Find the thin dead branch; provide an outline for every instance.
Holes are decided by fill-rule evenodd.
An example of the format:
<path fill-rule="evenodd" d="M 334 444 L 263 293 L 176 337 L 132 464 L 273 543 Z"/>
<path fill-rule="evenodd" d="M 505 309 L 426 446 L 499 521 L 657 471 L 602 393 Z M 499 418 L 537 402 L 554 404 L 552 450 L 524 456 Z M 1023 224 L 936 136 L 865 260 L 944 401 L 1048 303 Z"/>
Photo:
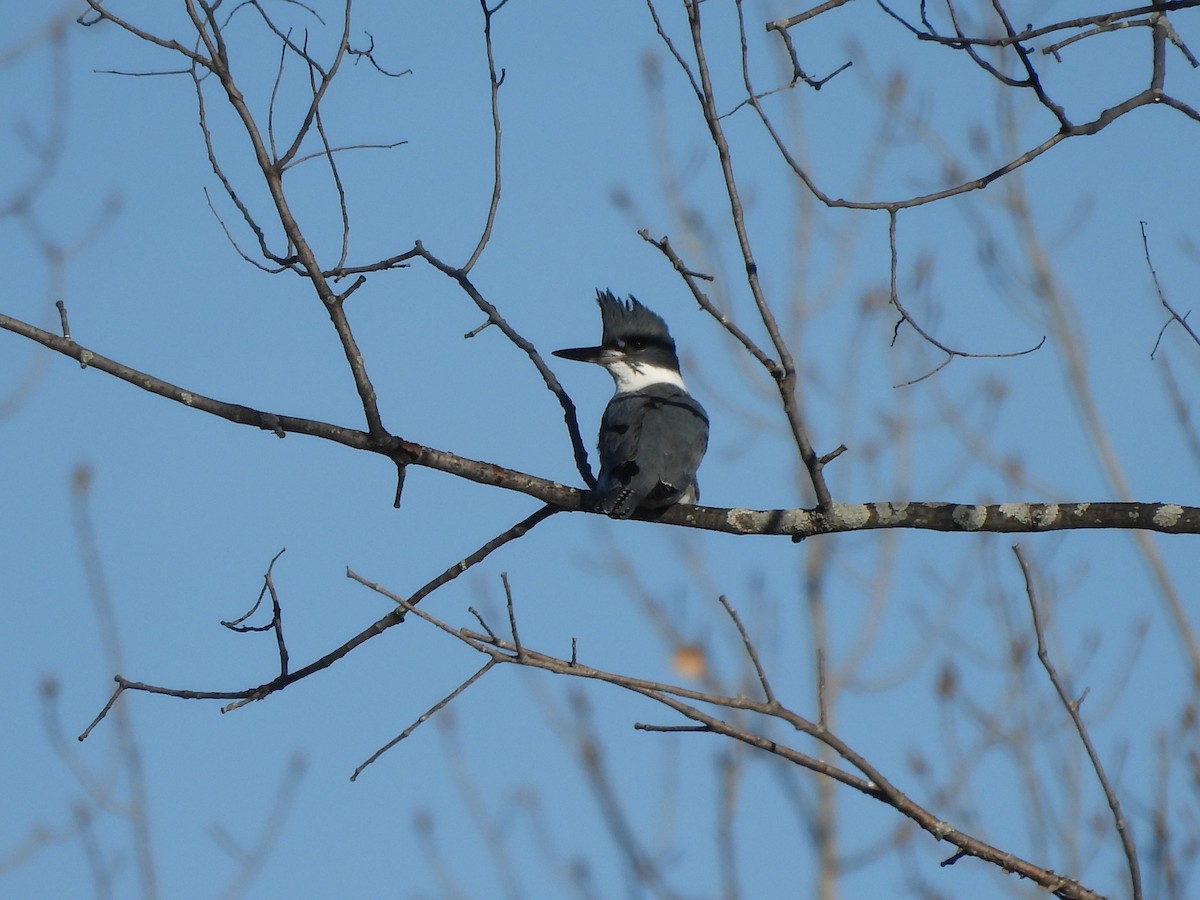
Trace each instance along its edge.
<path fill-rule="evenodd" d="M 1011 358 L 1030 354 L 1040 349 L 1046 342 L 1045 334 L 1034 346 L 1018 351 L 991 353 L 969 352 L 953 348 L 939 340 L 919 324 L 901 302 L 897 282 L 897 272 L 899 256 L 896 242 L 897 210 L 889 210 L 890 290 L 890 301 L 901 316 L 894 325 L 892 341 L 894 345 L 898 337 L 901 326 L 906 323 L 925 341 L 945 354 L 945 359 L 934 368 L 920 376 L 895 386 L 907 387 L 928 379 L 943 369 L 955 358 Z"/>
<path fill-rule="evenodd" d="M 1144 220 L 1139 222 L 1146 264 L 1156 291 L 1160 303 L 1169 313 L 1168 321 L 1161 328 L 1149 358 L 1154 359 L 1166 329 L 1174 322 L 1178 323 L 1196 343 L 1200 346 L 1200 336 L 1187 321 L 1190 311 L 1181 315 L 1167 300 L 1151 258 L 1147 232 L 1147 224 Z"/>
<path fill-rule="evenodd" d="M 1132 832 L 1128 826 L 1119 801 L 1106 773 L 1080 712 L 1083 696 L 1076 699 L 1069 694 L 1048 652 L 1036 594 L 1033 573 L 1019 546 L 1013 545 L 1012 550 L 1023 574 L 1037 645 L 1037 655 L 1064 709 L 1070 718 L 1089 759 L 1113 817 L 1113 824 L 1125 855 L 1133 900 L 1141 900 L 1143 895 L 1137 850 Z"/>

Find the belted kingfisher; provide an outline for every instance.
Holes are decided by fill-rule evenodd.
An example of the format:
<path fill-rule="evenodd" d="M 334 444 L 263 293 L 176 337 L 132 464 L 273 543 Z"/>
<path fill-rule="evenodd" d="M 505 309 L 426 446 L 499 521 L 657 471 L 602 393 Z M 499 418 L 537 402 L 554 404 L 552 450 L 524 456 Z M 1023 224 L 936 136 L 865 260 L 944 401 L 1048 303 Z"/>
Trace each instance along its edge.
<path fill-rule="evenodd" d="M 658 511 L 679 502 L 695 503 L 699 497 L 695 473 L 707 448 L 709 421 L 704 408 L 687 392 L 682 379 L 675 345 L 663 320 L 631 296 L 623 301 L 607 291 L 596 291 L 603 326 L 601 346 L 553 351 L 555 356 L 602 365 L 614 379 L 616 389 L 603 414 L 598 443 L 601 467 L 596 490 L 596 510 L 614 518 L 628 518 L 638 509 Z"/>

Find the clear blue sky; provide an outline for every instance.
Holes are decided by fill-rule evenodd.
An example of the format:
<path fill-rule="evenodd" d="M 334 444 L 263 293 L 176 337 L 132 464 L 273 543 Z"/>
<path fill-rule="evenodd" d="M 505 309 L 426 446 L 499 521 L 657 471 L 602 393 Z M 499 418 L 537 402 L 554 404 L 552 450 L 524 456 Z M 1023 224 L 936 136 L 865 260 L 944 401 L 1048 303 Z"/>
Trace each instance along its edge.
<path fill-rule="evenodd" d="M 237 690 L 273 677 L 274 642 L 220 628 L 252 603 L 273 554 L 294 667 L 320 656 L 389 610 L 386 601 L 344 578 L 346 567 L 405 595 L 537 507 L 532 499 L 413 468 L 399 512 L 391 508 L 395 474 L 385 461 L 295 435 L 282 440 L 171 403 L 0 333 L 0 404 L 34 368 L 32 389 L 0 419 L 0 590 L 8 619 L 0 645 L 4 701 L 0 896 L 86 896 L 95 889 L 79 839 L 54 840 L 18 863 L 12 856 L 35 829 L 64 832 L 85 789 L 47 735 L 38 686 L 53 677 L 69 753 L 104 779 L 115 773 L 115 723 L 74 744 L 112 689 L 73 521 L 70 478 L 80 464 L 91 470 L 90 510 L 128 677 L 191 689 Z M 570 697 L 586 698 L 622 803 L 670 885 L 687 896 L 719 896 L 713 827 L 720 801 L 718 738 L 633 732 L 633 721 L 680 724 L 668 711 L 611 690 L 502 667 L 350 784 L 350 772 L 483 662 L 445 636 L 413 621 L 370 642 L 324 673 L 227 716 L 216 705 L 140 695 L 123 697 L 145 766 L 161 896 L 219 897 L 241 870 L 213 829 L 249 845 L 262 830 L 293 755 L 307 760 L 295 801 L 248 896 L 440 897 L 448 890 L 414 822 L 429 813 L 443 862 L 466 897 L 567 895 L 550 858 L 585 858 L 597 897 L 635 896 L 574 754 Z M 727 237 L 713 256 L 685 236 L 662 174 L 669 170 L 686 210 L 715 230 L 728 222 L 714 157 L 696 106 L 640 4 L 510 2 L 494 23 L 504 131 L 504 192 L 493 239 L 472 277 L 515 327 L 544 352 L 597 339 L 596 287 L 634 293 L 671 323 L 691 385 L 713 415 L 712 443 L 701 473 L 706 504 L 771 508 L 809 503 L 768 379 L 735 358 L 734 342 L 697 308 L 666 261 L 635 233 L 669 234 L 699 267 L 719 275 L 713 293 L 757 340 L 764 340 Z M 62 58 L 40 50 L 0 70 L 3 203 L 34 167 L 24 126 L 44 130 L 55 68 L 68 91 L 64 157 L 33 205 L 39 234 L 71 250 L 52 267 L 25 217 L 0 217 L 6 285 L 1 311 L 54 330 L 62 297 L 78 342 L 203 395 L 360 428 L 362 412 L 328 320 L 303 280 L 259 273 L 234 254 L 204 199 L 238 227 L 203 154 L 190 79 L 100 74 L 178 68 L 178 61 L 109 27 L 71 28 Z M 838 500 L 1113 500 L 1117 495 L 1065 385 L 1062 343 L 1018 359 L 958 360 L 929 381 L 896 389 L 941 361 L 907 331 L 891 346 L 886 216 L 815 209 L 786 174 L 748 109 L 727 118 L 767 291 L 807 314 L 788 330 L 805 382 L 806 413 L 818 451 L 850 447 L 827 471 Z M 669 643 L 645 613 L 639 583 L 681 634 L 708 647 L 715 672 L 734 691 L 745 668 L 717 595 L 738 607 L 784 702 L 816 715 L 805 572 L 817 542 L 741 538 L 560 514 L 427 601 L 431 613 L 468 626 L 472 605 L 500 627 L 507 571 L 526 644 L 609 669 L 672 680 Z M 1164 109 L 1142 109 L 1094 137 L 1070 141 L 1021 171 L 1039 232 L 1073 312 L 1089 390 L 1134 500 L 1198 503 L 1200 463 L 1181 439 L 1151 350 L 1164 318 L 1146 271 L 1137 222 L 1148 221 L 1162 283 L 1183 311 L 1195 304 L 1195 125 Z M 1023 610 L 1020 577 L 1004 537 L 866 534 L 829 539 L 827 658 L 835 674 L 857 664 L 834 712 L 834 729 L 919 800 L 930 800 L 911 761 L 954 766 L 934 685 L 951 656 L 980 705 L 1025 709 L 1006 693 L 1004 610 Z M 385 80 L 363 63 L 347 68 L 327 106 L 335 143 L 408 142 L 343 156 L 352 216 L 351 261 L 400 253 L 418 240 L 450 262 L 463 262 L 478 238 L 490 186 L 490 136 L 479 10 L 476 3 L 402 4 L 356 2 L 355 40 L 372 33 L 381 65 L 413 73 Z M 348 305 L 389 429 L 410 440 L 577 485 L 559 407 L 526 359 L 494 329 L 463 341 L 483 317 L 449 279 L 419 265 L 369 280 Z M 996 133 L 992 85 L 956 53 L 916 44 L 871 4 L 853 4 L 796 34 L 813 75 L 856 63 L 819 92 L 799 90 L 769 100 L 789 140 L 831 195 L 892 200 L 946 184 L 937 153 L 897 129 L 881 158 L 870 152 L 883 125 L 876 90 L 899 65 L 937 140 L 982 171 L 1008 154 Z M 1053 603 L 1053 649 L 1095 718 L 1095 739 L 1132 809 L 1153 801 L 1154 741 L 1188 692 L 1186 659 L 1131 538 L 1116 533 L 1071 533 L 1022 539 Z M 900 218 L 901 282 L 909 306 L 949 344 L 979 353 L 1024 349 L 1048 334 L 998 187 Z M 770 758 L 739 751 L 739 873 L 746 896 L 808 896 L 814 865 L 809 827 L 780 785 L 812 786 Z M 935 807 L 964 829 L 1120 895 L 1116 844 L 1080 827 L 1083 861 L 1040 855 L 1011 765 L 988 758 L 964 791 L 983 813 L 954 820 L 966 799 Z M 1046 81 L 1082 120 L 1144 84 L 1146 34 L 1134 29 L 1071 47 Z M 1009 897 L 1013 885 L 972 860 L 939 870 L 951 849 L 917 833 L 908 862 L 866 865 L 845 876 L 843 897 L 882 896 L 928 884 L 948 896 Z M 338 220 L 319 162 L 290 177 L 303 223 L 324 259 L 336 259 Z M 850 858 L 893 834 L 898 817 L 841 789 L 841 851 Z M 599 370 L 555 360 L 590 443 L 611 383 Z M 246 16 L 232 51 L 261 112 L 277 58 Z M 779 51 L 760 24 L 804 5 L 746 4 L 759 88 L 779 83 Z M 732 108 L 740 82 L 729 9 L 708 2 L 715 75 Z M 1195 538 L 1153 539 L 1194 621 L 1200 565 Z M 136 895 L 127 831 L 109 814 L 95 830 L 114 867 L 114 896 Z M 251 202 L 263 201 L 225 108 L 213 107 L 218 149 Z M 1196 406 L 1200 351 L 1173 329 L 1163 343 L 1186 403 Z M 1028 147 L 1054 132 L 1045 111 L 1017 103 L 1019 143 Z M 24 3 L 7 12 L 9 42 L 34 31 L 46 13 Z M 476 803 L 506 835 L 499 865 L 479 833 Z M 1173 54 L 1170 85 L 1195 106 L 1198 78 Z M 943 416 L 958 404 L 981 442 L 970 446 Z M 988 462 L 1018 462 L 1028 482 L 1014 488 Z M 662 71 L 662 94 L 646 89 L 648 58 Z M 1044 728 L 1062 728 L 1061 710 L 1046 699 Z M 267 4 L 299 25 L 312 22 L 288 5 Z M 687 35 L 673 5 L 667 23 L 680 43 Z M 1048 800 L 1053 816 L 1069 816 L 1066 794 Z M 1176 25 L 1200 47 L 1194 14 Z M 1049 690 L 1033 664 L 1027 690 Z M 1089 810 L 1099 795 L 1084 775 Z"/>

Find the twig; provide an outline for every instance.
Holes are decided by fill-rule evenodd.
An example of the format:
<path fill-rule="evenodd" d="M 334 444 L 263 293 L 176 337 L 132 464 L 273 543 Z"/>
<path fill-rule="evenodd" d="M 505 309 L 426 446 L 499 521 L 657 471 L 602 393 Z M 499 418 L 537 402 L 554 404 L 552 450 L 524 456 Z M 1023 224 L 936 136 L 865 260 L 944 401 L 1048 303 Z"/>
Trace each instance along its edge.
<path fill-rule="evenodd" d="M 501 580 L 504 588 L 506 599 L 506 607 L 514 646 L 518 657 L 523 655 L 523 651 L 517 627 L 516 618 L 514 609 L 512 591 L 508 580 L 508 576 L 507 572 L 501 572 Z"/>
<path fill-rule="evenodd" d="M 341 154 L 349 151 L 366 150 L 389 150 L 406 145 L 410 142 L 406 139 L 387 143 L 367 143 L 333 146 L 299 156 L 291 160 L 285 168 L 290 169 L 315 159 L 325 158 L 333 154 Z"/>
<path fill-rule="evenodd" d="M 834 77 L 851 66 L 853 61 L 847 61 L 824 78 L 815 80 L 809 77 L 800 65 L 798 55 L 790 34 L 790 28 L 808 20 L 845 4 L 849 0 L 828 0 L 804 12 L 788 18 L 766 23 L 765 28 L 768 32 L 775 31 L 783 41 L 793 67 L 792 86 L 800 80 L 817 91 Z M 738 106 L 747 105 L 751 101 L 745 100 Z M 766 95 L 760 94 L 755 97 L 756 101 Z"/>
<path fill-rule="evenodd" d="M 808 20 L 845 4 L 850 0 L 824 0 L 824 1 L 807 10 L 784 19 L 775 20 L 766 24 L 765 28 L 769 31 L 773 30 L 781 34 L 785 33 L 789 29 Z"/>
<path fill-rule="evenodd" d="M 1180 315 L 1171 305 L 1166 298 L 1151 258 L 1147 233 L 1147 221 L 1139 221 L 1144 252 L 1144 257 L 1160 302 L 1170 315 L 1169 319 L 1161 328 L 1153 348 L 1150 354 L 1150 359 L 1154 358 L 1167 327 L 1173 322 L 1178 322 L 1197 344 L 1200 344 L 1200 337 L 1186 320 L 1190 312 Z"/>
<path fill-rule="evenodd" d="M 356 768 L 350 777 L 350 781 L 354 782 L 365 769 L 389 750 L 411 735 L 418 727 L 426 722 L 478 680 L 492 668 L 498 662 L 494 659 L 489 659 L 481 668 L 423 713 L 399 734 L 374 752 Z"/>
<path fill-rule="evenodd" d="M 467 332 L 463 336 L 464 340 L 469 340 L 475 338 L 487 328 L 493 324 L 490 318 L 485 320 L 479 325 Z"/>
<path fill-rule="evenodd" d="M 1064 48 L 1079 41 L 1101 34 L 1138 26 L 1144 27 L 1152 24 L 1152 19 L 1145 19 L 1117 21 L 1094 27 L 1058 41 L 1041 49 L 1042 54 L 1053 56 L 1057 62 L 1063 62 L 1059 52 Z"/>
<path fill-rule="evenodd" d="M 255 236 L 261 255 L 280 268 L 274 269 L 254 260 L 242 250 L 216 211 L 205 187 L 205 194 L 210 208 L 217 218 L 231 243 L 244 260 L 267 272 L 287 270 L 302 271 L 295 256 L 289 253 L 280 254 L 270 250 L 267 244 L 265 232 L 235 189 L 217 155 L 208 124 L 207 105 L 204 98 L 202 78 L 195 67 L 190 71 L 196 96 L 198 121 L 210 166 L 226 194 L 237 209 L 246 225 Z"/>
<path fill-rule="evenodd" d="M 456 578 L 504 545 L 523 536 L 535 526 L 559 510 L 548 506 L 540 509 L 492 539 L 471 554 L 448 568 L 437 577 L 428 582 L 407 598 L 402 598 L 376 583 L 367 581 L 348 568 L 347 577 L 389 598 L 399 606 L 399 619 L 403 621 L 403 614 L 410 610 L 439 588 Z M 386 621 L 386 617 L 375 625 Z"/>
<path fill-rule="evenodd" d="M 561 406 L 577 469 L 588 487 L 594 489 L 596 483 L 588 459 L 588 454 L 579 427 L 576 407 L 536 347 L 513 327 L 493 304 L 487 300 L 470 279 L 468 271 L 448 264 L 429 251 L 418 241 L 411 252 L 457 282 L 466 294 L 487 317 L 487 321 L 497 327 L 511 343 L 524 352 L 541 376 L 547 388 L 555 397 Z"/>
<path fill-rule="evenodd" d="M 220 622 L 223 626 L 237 632 L 246 633 L 261 632 L 269 630 L 275 632 L 280 661 L 280 677 L 287 676 L 289 656 L 283 634 L 281 605 L 272 578 L 273 565 L 286 552 L 284 547 L 271 560 L 264 576 L 264 585 L 254 604 L 246 613 L 234 620 Z M 267 592 L 271 596 L 273 609 L 271 622 L 260 626 L 248 626 L 243 624 L 258 608 Z"/>
<path fill-rule="evenodd" d="M 1165 14 L 1155 12 L 1150 18 L 1152 25 L 1165 31 L 1168 39 L 1184 57 L 1192 68 L 1200 68 L 1200 59 L 1197 58 L 1183 41 L 1173 26 L 1167 19 Z"/>
<path fill-rule="evenodd" d="M 355 64 L 365 58 L 378 71 L 385 76 L 396 78 L 412 74 L 412 69 L 408 68 L 394 72 L 384 68 L 374 57 L 375 42 L 373 35 L 369 32 L 365 32 L 370 42 L 367 50 L 357 50 L 352 47 L 347 47 L 347 54 L 356 57 Z"/>
<path fill-rule="evenodd" d="M 401 505 L 402 496 L 407 474 L 407 462 L 399 457 L 393 457 L 393 461 L 396 467 L 396 485 L 393 502 L 393 508 L 399 509 Z"/>
<path fill-rule="evenodd" d="M 100 713 L 80 736 L 82 741 L 107 713 L 124 689 L 171 696 L 183 699 L 232 700 L 221 711 L 228 712 L 264 698 L 332 665 L 363 643 L 404 621 L 406 613 L 412 611 L 428 595 L 480 562 L 501 546 L 520 537 L 558 510 L 547 505 L 486 543 L 473 553 L 453 565 L 420 588 L 406 600 L 399 597 L 347 570 L 348 577 L 394 600 L 398 607 L 323 656 L 308 665 L 256 687 L 237 691 L 196 691 L 131 681 L 118 674 L 113 678 L 119 686 Z"/>
<path fill-rule="evenodd" d="M 754 668 L 768 706 L 774 706 L 777 702 L 773 691 L 764 671 L 756 649 L 749 637 L 736 611 L 726 597 L 723 593 L 718 600 L 736 627 L 744 648 Z"/>
<path fill-rule="evenodd" d="M 496 644 L 499 640 L 495 634 L 479 612 L 473 607 L 468 607 L 468 612 L 472 614 L 489 637 L 491 643 Z"/>
<path fill-rule="evenodd" d="M 217 210 L 206 185 L 203 190 L 208 207 L 234 250 L 243 260 L 258 269 L 268 274 L 276 274 L 290 269 L 291 265 L 285 264 L 286 260 L 275 266 L 269 266 L 254 258 L 242 248 L 221 215 Z M 267 254 L 265 250 L 265 237 L 259 230 L 260 249 L 268 258 L 275 259 L 273 255 Z M 233 194 L 235 205 L 241 203 Z M 227 193 L 232 189 L 227 187 Z"/>
<path fill-rule="evenodd" d="M 932 370 L 918 377 L 894 386 L 895 387 L 907 387 L 928 379 L 948 365 L 955 357 L 970 358 L 1010 358 L 1022 356 L 1039 350 L 1045 343 L 1047 338 L 1043 336 L 1037 344 L 1024 350 L 999 353 L 975 353 L 954 349 L 940 341 L 922 327 L 900 301 L 897 282 L 898 255 L 896 237 L 898 210 L 892 209 L 889 213 L 890 280 L 889 278 L 890 301 L 900 314 L 900 318 L 896 323 L 893 330 L 892 345 L 897 339 L 900 327 L 906 322 L 924 340 L 945 354 L 946 358 Z"/>
<path fill-rule="evenodd" d="M 688 267 L 672 246 L 667 236 L 657 239 L 652 238 L 647 229 L 641 229 L 637 233 L 643 240 L 655 247 L 670 261 L 672 265 L 685 281 L 698 305 L 715 320 L 732 336 L 773 376 L 782 372 L 781 366 L 774 360 L 743 330 L 726 314 L 718 309 L 695 282 L 699 279 L 713 281 L 713 276 L 698 273 Z"/>
<path fill-rule="evenodd" d="M 67 310 L 63 301 L 60 299 L 54 302 L 59 314 L 62 333 L 64 339 L 70 341 L 71 335 L 68 320 Z"/>
<path fill-rule="evenodd" d="M 1133 900 L 1139 900 L 1143 897 L 1138 857 L 1134 837 L 1126 822 L 1117 796 L 1111 785 L 1079 710 L 1083 698 L 1075 699 L 1071 698 L 1049 655 L 1044 636 L 1044 631 L 1040 616 L 1033 577 L 1030 567 L 1018 545 L 1013 545 L 1012 550 L 1020 567 L 1024 579 L 1037 645 L 1037 656 L 1048 676 L 1063 707 L 1069 716 L 1087 754 L 1112 814 L 1115 828 L 1125 855 L 1131 886 Z"/>
<path fill-rule="evenodd" d="M 502 68 L 498 74 L 495 62 L 491 30 L 493 16 L 506 4 L 506 0 L 489 9 L 487 0 L 479 0 L 484 20 L 484 42 L 488 71 L 493 144 L 492 151 L 492 171 L 493 185 L 483 228 L 475 248 L 460 270 L 465 274 L 473 268 L 490 240 L 501 196 L 502 182 L 501 152 L 502 148 L 502 131 L 499 110 L 499 91 L 506 75 Z"/>
<path fill-rule="evenodd" d="M 116 701 L 125 688 L 120 679 L 117 679 L 118 685 L 114 690 L 110 697 L 101 710 L 81 733 L 78 735 L 77 740 L 81 742 L 85 740 L 91 732 L 108 713 L 113 707 Z"/>
<path fill-rule="evenodd" d="M 640 731 L 664 733 L 707 733 L 713 730 L 705 725 L 657 725 L 638 722 L 634 722 L 633 728 Z"/>
<path fill-rule="evenodd" d="M 823 728 L 827 728 L 829 724 L 828 709 L 828 687 L 825 655 L 823 647 L 816 647 L 818 724 Z"/>

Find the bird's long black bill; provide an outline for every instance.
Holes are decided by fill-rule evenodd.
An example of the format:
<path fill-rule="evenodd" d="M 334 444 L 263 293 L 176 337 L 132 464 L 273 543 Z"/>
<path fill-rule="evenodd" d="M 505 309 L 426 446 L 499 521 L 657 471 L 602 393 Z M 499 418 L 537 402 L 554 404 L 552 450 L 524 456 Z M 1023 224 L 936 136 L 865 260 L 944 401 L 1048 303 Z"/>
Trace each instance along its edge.
<path fill-rule="evenodd" d="M 603 347 L 586 347 L 582 348 L 571 348 L 553 351 L 554 356 L 570 360 L 594 363 L 601 363 L 605 357 L 608 351 Z"/>

